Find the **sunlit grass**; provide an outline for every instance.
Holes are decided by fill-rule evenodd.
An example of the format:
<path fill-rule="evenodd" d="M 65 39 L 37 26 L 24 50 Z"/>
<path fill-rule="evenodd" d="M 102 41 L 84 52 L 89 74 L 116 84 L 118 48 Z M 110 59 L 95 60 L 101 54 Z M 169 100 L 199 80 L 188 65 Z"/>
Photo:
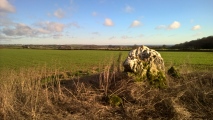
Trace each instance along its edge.
<path fill-rule="evenodd" d="M 83 70 L 83 71 L 95 69 L 105 65 L 109 61 L 112 59 L 117 58 L 120 52 L 124 55 L 121 58 L 123 62 L 127 56 L 128 52 L 129 51 L 115 51 L 93 50 L 42 50 L 22 49 L 1 49 L 0 52 L 0 70 L 9 69 L 13 69 L 18 70 L 21 68 L 30 68 L 38 66 L 47 66 L 45 67 L 54 69 L 55 68 L 60 69 L 66 71 L 74 71 Z M 179 66 L 185 64 L 202 69 L 210 68 L 211 70 L 213 67 L 213 53 L 211 52 L 164 52 L 160 51 L 162 57 L 163 57 L 165 64 L 165 66 L 177 65 Z"/>
<path fill-rule="evenodd" d="M 3 49 L 1 50 L 0 51 L 0 69 L 6 69 L 4 68 L 15 69 L 19 69 L 25 67 L 27 68 L 37 66 L 41 66 L 45 65 L 50 68 L 56 68 L 54 67 L 60 68 L 66 70 L 75 70 L 79 69 L 80 70 L 85 69 L 89 69 L 93 67 L 99 67 L 99 64 L 102 65 L 114 57 L 118 56 L 120 52 L 116 51 L 98 51 L 90 50 L 92 51 L 82 50 L 72 50 L 68 51 L 62 50 L 38 50 L 8 49 Z"/>

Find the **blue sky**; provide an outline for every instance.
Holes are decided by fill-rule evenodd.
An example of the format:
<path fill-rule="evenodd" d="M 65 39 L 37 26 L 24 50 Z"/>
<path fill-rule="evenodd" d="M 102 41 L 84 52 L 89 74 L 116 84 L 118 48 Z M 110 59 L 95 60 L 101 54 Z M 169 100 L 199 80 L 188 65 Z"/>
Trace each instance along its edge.
<path fill-rule="evenodd" d="M 208 36 L 213 35 L 213 6 L 213 0 L 130 0 L 55 0 L 0 0 L 0 44 L 86 44 L 109 45 L 132 45 L 136 44 L 141 45 L 143 44 L 148 45 L 161 45 L 165 44 L 167 45 L 176 44 Z"/>

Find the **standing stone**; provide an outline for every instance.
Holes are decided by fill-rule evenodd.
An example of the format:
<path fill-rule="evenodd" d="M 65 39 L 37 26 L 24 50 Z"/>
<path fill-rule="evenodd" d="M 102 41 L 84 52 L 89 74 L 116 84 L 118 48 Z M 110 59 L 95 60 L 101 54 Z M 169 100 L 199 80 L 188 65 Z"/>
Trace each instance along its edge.
<path fill-rule="evenodd" d="M 141 78 L 147 78 L 150 82 L 161 81 L 161 78 L 164 82 L 165 80 L 165 68 L 163 59 L 160 54 L 156 51 L 145 46 L 140 46 L 142 47 L 139 47 L 130 51 L 127 58 L 126 59 L 123 64 L 125 73 L 126 72 L 132 72 L 137 74 L 141 76 Z"/>

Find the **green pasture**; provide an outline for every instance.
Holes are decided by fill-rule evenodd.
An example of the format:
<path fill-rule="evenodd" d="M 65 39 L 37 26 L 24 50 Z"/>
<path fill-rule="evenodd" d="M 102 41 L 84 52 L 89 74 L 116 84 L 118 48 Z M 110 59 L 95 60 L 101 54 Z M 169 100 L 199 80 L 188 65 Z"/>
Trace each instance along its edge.
<path fill-rule="evenodd" d="M 87 70 L 100 68 L 99 67 L 107 64 L 114 59 L 118 59 L 116 58 L 118 57 L 120 52 L 116 51 L 106 51 L 86 50 L 43 50 L 23 49 L 1 49 L 0 52 L 0 68 L 1 70 L 6 69 L 13 69 L 18 70 L 21 68 L 27 68 L 41 66 L 53 69 L 57 68 L 58 69 L 71 71 L 82 70 Z M 122 52 L 125 56 L 128 52 Z"/>
<path fill-rule="evenodd" d="M 0 70 L 11 69 L 17 70 L 25 68 L 30 68 L 39 66 L 53 69 L 55 68 L 67 71 L 90 70 L 97 69 L 101 66 L 107 65 L 111 61 L 115 60 L 116 61 L 120 53 L 122 53 L 122 61 L 125 61 L 124 60 L 128 54 L 128 51 L 115 51 L 93 50 L 44 50 L 22 49 L 0 49 Z M 192 66 L 196 66 L 198 68 L 213 68 L 213 53 L 211 52 L 172 52 L 162 51 L 164 52 L 160 52 L 165 62 L 166 67 L 168 66 L 175 65 L 177 66 L 185 64 Z"/>
<path fill-rule="evenodd" d="M 192 66 L 192 67 L 204 69 L 208 68 L 213 69 L 213 52 L 177 52 L 179 51 L 174 52 L 162 51 L 164 52 L 160 52 L 161 56 L 164 58 L 165 64 L 166 66 L 173 65 L 178 65 L 176 66 L 185 65 Z"/>

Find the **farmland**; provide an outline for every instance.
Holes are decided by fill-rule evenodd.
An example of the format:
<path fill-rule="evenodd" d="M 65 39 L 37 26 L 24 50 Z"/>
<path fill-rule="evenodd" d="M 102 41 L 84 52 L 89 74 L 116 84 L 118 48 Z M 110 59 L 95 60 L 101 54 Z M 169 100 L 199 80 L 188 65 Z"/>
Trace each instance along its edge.
<path fill-rule="evenodd" d="M 89 69 L 93 67 L 97 67 L 102 64 L 107 63 L 108 65 L 107 61 L 116 57 L 119 55 L 119 52 L 109 51 L 96 51 L 90 50 L 92 51 L 80 50 L 74 50 L 70 51 L 62 50 L 25 50 L 21 49 L 16 50 L 12 49 L 6 49 L 0 51 L 1 56 L 0 61 L 1 61 L 0 66 L 1 69 L 8 68 L 10 69 L 13 68 L 17 70 L 23 67 L 27 68 L 37 66 L 46 66 L 49 68 L 53 68 L 53 69 L 57 67 L 59 69 L 75 71 L 76 70 L 84 70 Z M 128 52 L 124 52 L 122 53 L 126 53 Z"/>
<path fill-rule="evenodd" d="M 18 70 L 21 68 L 29 68 L 39 66 L 45 66 L 52 69 L 56 68 L 67 71 L 86 70 L 90 70 L 94 68 L 96 68 L 109 63 L 108 61 L 117 59 L 119 54 L 121 53 L 122 55 L 122 60 L 123 62 L 126 57 L 129 51 L 115 51 L 93 50 L 40 50 L 20 49 L 1 49 L 0 52 L 0 70 L 9 69 L 13 69 Z M 166 67 L 168 66 L 168 67 L 172 65 L 177 65 L 177 66 L 185 64 L 199 68 L 205 69 L 208 68 L 213 68 L 213 53 L 211 52 L 172 52 L 162 51 L 161 54 L 164 59 Z"/>
<path fill-rule="evenodd" d="M 114 119 L 118 120 L 127 119 L 208 119 L 213 117 L 213 105 L 212 101 L 213 95 L 213 61 L 213 52 L 176 52 L 160 51 L 161 55 L 164 59 L 165 65 L 167 70 L 174 65 L 179 69 L 180 75 L 178 79 L 165 74 L 167 84 L 165 88 L 157 88 L 148 83 L 146 79 L 140 81 L 136 81 L 137 77 L 124 73 L 118 69 L 128 54 L 128 51 L 85 50 L 43 50 L 21 49 L 0 49 L 0 119 L 62 119 Z M 119 54 L 122 53 L 121 62 L 117 62 Z"/>

